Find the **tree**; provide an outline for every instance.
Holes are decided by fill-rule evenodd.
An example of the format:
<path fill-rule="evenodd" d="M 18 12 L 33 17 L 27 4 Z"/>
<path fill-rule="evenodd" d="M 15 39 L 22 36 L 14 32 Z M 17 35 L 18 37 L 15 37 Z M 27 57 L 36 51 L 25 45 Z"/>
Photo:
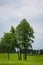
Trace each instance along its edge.
<path fill-rule="evenodd" d="M 12 39 L 13 43 L 14 44 L 16 45 L 13 45 L 12 44 L 12 49 L 15 47 L 13 46 L 17 47 L 18 44 L 17 43 L 16 35 L 16 31 L 14 27 L 12 26 L 11 25 L 11 29 L 10 32 L 14 35 L 12 36 L 16 38 L 14 38 L 15 40 L 15 44 L 13 40 Z"/>
<path fill-rule="evenodd" d="M 34 31 L 32 27 L 33 26 L 29 26 L 31 25 L 25 20 L 27 19 L 23 19 L 20 23 L 16 28 L 16 33 L 17 39 L 19 46 L 20 50 L 22 47 L 24 50 L 24 59 L 26 60 L 27 59 L 26 54 L 26 52 L 27 48 L 31 47 L 32 49 L 32 47 L 31 43 L 35 42 L 33 41 L 34 37 Z"/>
<path fill-rule="evenodd" d="M 10 32 L 15 35 L 15 30 L 13 26 L 11 26 L 11 28 Z"/>
<path fill-rule="evenodd" d="M 17 45 L 17 43 L 14 31 L 15 31 L 11 26 L 11 32 L 4 33 L 4 35 L 1 39 L 1 42 L 3 47 L 6 51 L 8 54 L 8 60 L 9 58 L 9 54 L 13 49 L 14 51 L 14 49 Z"/>

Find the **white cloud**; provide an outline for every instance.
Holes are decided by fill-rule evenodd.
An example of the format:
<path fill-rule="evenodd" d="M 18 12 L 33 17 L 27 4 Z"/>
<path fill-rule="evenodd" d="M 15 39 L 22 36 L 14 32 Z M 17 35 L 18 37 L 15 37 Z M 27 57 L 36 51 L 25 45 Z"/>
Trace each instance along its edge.
<path fill-rule="evenodd" d="M 10 18 L 11 16 L 15 16 L 15 17 L 34 17 L 37 16 L 38 14 L 43 13 L 43 4 L 42 3 L 43 3 L 43 1 L 41 0 L 41 1 L 40 0 L 20 0 L 21 2 L 18 1 L 19 3 L 17 3 L 17 1 L 14 0 L 12 1 L 12 0 L 9 0 L 8 1 L 6 0 L 6 2 L 5 2 L 6 4 L 4 6 L 0 6 L 0 14 L 1 16 L 0 17 L 1 19 L 7 19 Z M 19 4 L 21 4 L 20 6 Z M 7 2 L 7 3 L 6 2 Z M 9 3 L 9 4 L 8 4 Z M 16 3 L 17 3 L 17 4 Z"/>
<path fill-rule="evenodd" d="M 0 35 L 4 33 L 2 32 L 5 32 L 9 30 L 11 25 L 14 25 L 16 27 L 20 20 L 21 22 L 21 19 L 26 18 L 33 27 L 33 28 L 35 32 L 36 42 L 35 40 L 36 45 L 36 47 L 38 42 L 36 43 L 37 40 L 40 40 L 37 38 L 43 38 L 43 0 L 0 0 L 0 33 L 1 31 Z M 43 39 L 42 41 L 41 44 L 43 41 Z"/>

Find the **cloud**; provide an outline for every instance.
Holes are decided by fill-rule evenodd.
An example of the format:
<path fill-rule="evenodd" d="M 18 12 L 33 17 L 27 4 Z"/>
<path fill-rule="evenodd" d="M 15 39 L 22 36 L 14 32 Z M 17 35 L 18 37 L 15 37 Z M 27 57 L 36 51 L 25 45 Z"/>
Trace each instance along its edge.
<path fill-rule="evenodd" d="M 23 18 L 26 18 L 28 22 L 28 20 L 31 26 L 33 26 L 33 28 L 35 32 L 35 37 L 37 37 L 35 38 L 36 47 L 34 47 L 35 48 L 37 47 L 37 43 L 39 43 L 38 41 L 40 41 L 41 44 L 43 43 L 43 40 L 40 39 L 43 39 L 43 0 L 0 0 L 0 38 L 3 35 L 3 32 L 6 32 L 10 30 L 11 25 L 13 25 L 15 28 L 20 22 Z M 41 41 L 40 40 L 41 40 Z M 35 44 L 34 45 L 35 45 Z M 43 46 L 43 45 L 42 46 Z"/>
<path fill-rule="evenodd" d="M 17 0 L 19 1 L 15 0 L 17 1 L 13 0 L 4 0 L 4 3 L 3 1 L 3 0 L 2 0 L 0 4 L 4 6 L 0 6 L 0 14 L 2 19 L 7 19 L 11 17 L 12 16 L 19 17 L 17 18 L 22 17 L 31 17 L 29 18 L 34 17 L 37 15 L 41 13 L 43 13 L 43 1 L 41 0 L 42 1 L 38 0 Z"/>

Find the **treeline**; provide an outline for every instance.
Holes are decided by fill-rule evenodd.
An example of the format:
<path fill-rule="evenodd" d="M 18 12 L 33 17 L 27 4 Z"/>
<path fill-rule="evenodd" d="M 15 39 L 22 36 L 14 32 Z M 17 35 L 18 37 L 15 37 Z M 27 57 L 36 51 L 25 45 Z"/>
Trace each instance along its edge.
<path fill-rule="evenodd" d="M 26 51 L 25 50 L 26 54 L 35 55 L 43 55 L 43 49 L 38 50 L 28 49 Z M 24 50 L 25 49 L 21 49 L 21 53 L 24 53 Z M 16 54 L 16 51 L 15 52 Z"/>
<path fill-rule="evenodd" d="M 27 49 L 26 53 L 32 55 L 43 55 L 43 49 L 39 50 Z M 24 50 L 22 50 L 22 53 L 24 53 Z"/>
<path fill-rule="evenodd" d="M 25 52 L 27 53 L 25 54 L 36 55 L 43 55 L 43 49 L 39 50 L 27 49 Z M 9 52 L 5 49 L 0 47 L 0 53 L 6 53 Z M 9 53 L 17 53 L 18 51 L 17 52 L 15 48 L 11 50 L 10 49 Z M 24 53 L 24 49 L 21 49 L 21 54 L 23 54 Z"/>
<path fill-rule="evenodd" d="M 20 25 L 19 23 L 15 29 L 12 25 L 10 31 L 9 32 L 5 32 L 3 36 L 0 41 L 0 52 L 6 52 L 8 55 L 8 60 L 9 58 L 9 53 L 11 53 L 15 52 L 15 48 L 17 48 L 18 52 L 18 57 L 20 61 L 21 59 L 21 49 L 24 49 L 24 57 L 25 61 L 27 58 L 27 54 L 26 53 L 27 49 L 31 48 L 32 50 L 32 44 L 34 41 L 34 37 L 35 39 L 34 35 L 34 31 L 32 27 L 33 26 L 29 26 L 31 25 L 26 21 L 28 20 L 24 19 L 20 22 Z"/>

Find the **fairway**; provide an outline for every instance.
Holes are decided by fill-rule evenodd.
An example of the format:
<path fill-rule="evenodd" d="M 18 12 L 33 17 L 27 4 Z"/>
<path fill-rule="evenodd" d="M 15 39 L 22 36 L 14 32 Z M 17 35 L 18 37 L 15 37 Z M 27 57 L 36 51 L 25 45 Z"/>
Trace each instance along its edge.
<path fill-rule="evenodd" d="M 8 60 L 8 58 L 7 54 L 3 54 L 5 53 L 1 54 L 0 55 L 0 65 L 43 65 L 43 55 L 28 55 L 27 57 L 27 61 L 23 60 L 23 57 L 22 60 L 18 60 L 17 54 L 10 54 L 10 60 Z M 22 54 L 22 56 L 23 56 L 23 55 Z"/>

